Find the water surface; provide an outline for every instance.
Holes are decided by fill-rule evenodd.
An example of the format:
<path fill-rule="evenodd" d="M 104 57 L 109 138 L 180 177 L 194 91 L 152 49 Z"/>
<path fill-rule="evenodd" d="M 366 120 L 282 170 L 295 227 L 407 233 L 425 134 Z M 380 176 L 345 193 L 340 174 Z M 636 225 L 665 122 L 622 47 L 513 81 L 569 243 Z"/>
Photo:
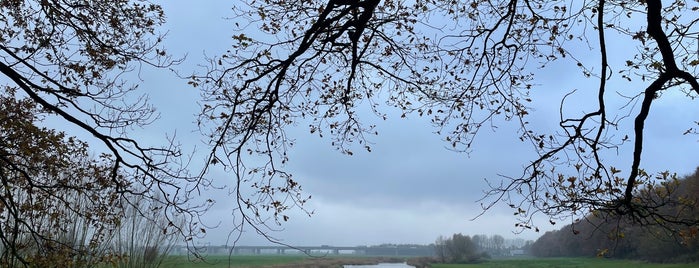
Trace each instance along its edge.
<path fill-rule="evenodd" d="M 408 265 L 405 263 L 379 263 L 381 264 L 373 265 L 344 265 L 345 268 L 415 268 L 414 266 Z"/>

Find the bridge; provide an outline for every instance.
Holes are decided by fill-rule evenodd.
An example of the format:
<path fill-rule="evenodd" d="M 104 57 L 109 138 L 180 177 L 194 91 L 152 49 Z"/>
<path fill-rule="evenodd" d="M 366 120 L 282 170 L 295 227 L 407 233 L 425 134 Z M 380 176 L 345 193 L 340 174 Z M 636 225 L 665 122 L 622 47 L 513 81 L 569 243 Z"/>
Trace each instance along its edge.
<path fill-rule="evenodd" d="M 435 252 L 433 246 L 419 245 L 390 245 L 368 246 L 331 246 L 327 245 L 315 246 L 306 246 L 290 247 L 274 245 L 268 246 L 208 246 L 202 247 L 205 254 L 218 255 L 226 255 L 230 254 L 237 255 L 259 255 L 264 254 L 268 255 L 299 254 L 322 255 L 351 255 L 374 256 L 434 256 Z M 183 246 L 176 246 L 173 250 L 173 254 L 186 254 L 187 248 Z"/>

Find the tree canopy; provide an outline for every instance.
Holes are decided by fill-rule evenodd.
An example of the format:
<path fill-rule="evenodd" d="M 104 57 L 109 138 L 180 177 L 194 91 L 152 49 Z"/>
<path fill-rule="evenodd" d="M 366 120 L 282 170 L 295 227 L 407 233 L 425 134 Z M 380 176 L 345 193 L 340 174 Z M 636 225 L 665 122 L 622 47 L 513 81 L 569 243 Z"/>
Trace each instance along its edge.
<path fill-rule="evenodd" d="M 130 200 L 148 200 L 161 217 L 171 222 L 162 228 L 161 233 L 177 233 L 189 239 L 199 233 L 198 227 L 179 224 L 182 217 L 194 219 L 207 205 L 190 203 L 189 190 L 183 184 L 201 182 L 198 178 L 187 175 L 186 162 L 175 142 L 151 147 L 130 136 L 129 130 L 149 124 L 158 116 L 145 95 L 137 91 L 137 83 L 125 80 L 128 73 L 144 65 L 162 68 L 177 64 L 160 46 L 163 35 L 158 33 L 158 27 L 165 21 L 161 6 L 145 1 L 22 1 L 0 1 L 0 70 L 3 89 L 0 93 L 0 182 L 4 186 L 0 198 L 0 245 L 4 266 L 27 265 L 43 266 L 41 258 L 52 261 L 51 265 L 70 265 L 55 258 L 60 256 L 73 263 L 75 256 L 84 256 L 109 238 L 128 207 L 139 210 L 145 207 Z M 92 148 L 105 148 L 95 156 L 85 143 L 63 131 L 79 129 L 97 141 Z M 74 240 L 75 232 L 69 227 L 85 225 L 90 231 L 90 239 Z M 46 129 L 41 122 L 47 118 L 59 120 L 64 129 Z M 140 211 L 140 215 L 152 215 Z"/>
<path fill-rule="evenodd" d="M 621 218 L 615 221 L 609 221 L 606 212 L 599 212 L 588 215 L 585 219 L 573 224 L 567 225 L 556 231 L 547 232 L 534 243 L 531 248 L 532 254 L 539 257 L 563 257 L 582 256 L 586 257 L 595 256 L 636 259 L 655 262 L 695 262 L 699 260 L 699 239 L 696 235 L 699 229 L 696 225 L 689 228 L 680 224 L 645 227 L 627 219 Z M 691 202 L 695 205 L 699 198 L 699 174 L 696 170 L 692 175 L 675 180 L 671 183 L 660 184 L 640 192 L 641 196 L 672 193 L 670 198 L 673 202 L 661 208 L 664 214 L 681 214 L 684 219 L 699 218 L 699 212 L 695 209 L 689 209 L 684 205 L 676 205 L 685 202 Z M 671 191 L 667 188 L 676 188 Z"/>
<path fill-rule="evenodd" d="M 531 144 L 540 156 L 527 164 L 520 176 L 506 176 L 502 183 L 495 180 L 482 205 L 486 210 L 499 203 L 509 204 L 515 211 L 521 228 L 535 228 L 531 217 L 540 212 L 550 217 L 552 223 L 573 216 L 582 217 L 592 211 L 607 211 L 611 215 L 628 217 L 642 224 L 673 223 L 695 224 L 694 220 L 661 213 L 656 209 L 670 200 L 644 200 L 637 193 L 644 187 L 672 177 L 670 173 L 648 174 L 642 167 L 645 124 L 653 104 L 667 90 L 681 91 L 694 98 L 699 90 L 696 74 L 697 7 L 686 1 L 550 1 L 528 0 L 440 1 L 328 0 L 295 2 L 273 1 L 243 1 L 234 8 L 234 45 L 227 53 L 210 59 L 208 72 L 190 77 L 190 84 L 201 88 L 204 104 L 199 121 L 212 147 L 208 162 L 223 165 L 233 172 L 239 185 L 249 185 L 259 191 L 251 198 L 239 195 L 239 207 L 253 209 L 242 222 L 253 223 L 261 211 L 272 211 L 277 221 L 286 220 L 283 212 L 291 206 L 303 204 L 305 200 L 296 181 L 282 168 L 294 141 L 285 131 L 288 126 L 307 125 L 310 134 L 330 138 L 332 146 L 351 156 L 357 146 L 371 151 L 368 141 L 376 132 L 374 126 L 365 123 L 369 113 L 385 119 L 387 106 L 398 108 L 404 117 L 417 115 L 429 118 L 440 136 L 456 151 L 469 151 L 480 130 L 504 119 L 519 125 L 519 139 Z M 573 88 L 560 102 L 560 121 L 555 130 L 533 128 L 530 122 L 532 91 L 545 89 L 535 78 L 555 63 L 577 66 L 583 75 L 571 74 L 569 79 L 585 79 L 590 87 L 579 90 L 595 94 L 577 96 Z M 621 146 L 631 146 L 631 167 L 613 166 L 612 162 Z M 609 83 L 627 83 L 627 89 L 610 88 Z M 623 53 L 611 50 L 620 48 L 616 41 L 625 44 Z M 582 103 L 584 107 L 580 110 L 570 102 Z M 619 109 L 609 104 L 627 103 Z"/>
<path fill-rule="evenodd" d="M 179 62 L 161 47 L 163 35 L 158 32 L 166 17 L 159 5 L 145 0 L 95 1 L 4 1 L 0 2 L 0 68 L 3 78 L 3 131 L 0 150 L 2 183 L 9 185 L 10 176 L 25 194 L 6 192 L 0 196 L 4 212 L 19 223 L 27 218 L 18 212 L 19 197 L 32 196 L 35 189 L 53 198 L 82 186 L 62 182 L 63 172 L 85 171 L 80 164 L 91 169 L 88 182 L 92 201 L 107 202 L 113 195 L 142 197 L 164 207 L 163 216 L 187 215 L 190 225 L 174 228 L 188 240 L 204 231 L 194 223 L 209 204 L 192 204 L 193 193 L 209 184 L 208 169 L 219 164 L 233 175 L 240 230 L 248 224 L 264 235 L 268 226 L 288 220 L 288 209 L 303 207 L 310 197 L 284 166 L 295 140 L 285 132 L 289 126 L 306 125 L 310 134 L 329 139 L 332 146 L 350 156 L 357 147 L 370 151 L 370 136 L 378 134 L 365 117 L 387 118 L 392 106 L 404 117 L 428 117 L 438 135 L 455 151 L 470 152 L 481 130 L 505 120 L 517 125 L 520 141 L 530 144 L 539 155 L 524 167 L 522 174 L 493 180 L 482 206 L 486 210 L 502 202 L 513 208 L 520 228 L 536 228 L 532 215 L 544 213 L 553 225 L 557 220 L 599 211 L 643 225 L 693 226 L 698 220 L 658 208 L 668 205 L 695 206 L 694 202 L 678 202 L 673 193 L 643 194 L 657 185 L 672 185 L 674 176 L 668 172 L 648 173 L 643 168 L 645 124 L 654 104 L 667 91 L 682 91 L 691 99 L 698 93 L 696 41 L 699 37 L 696 3 L 680 0 L 664 3 L 659 0 L 632 1 L 492 0 L 454 1 L 341 0 L 303 1 L 239 0 L 233 6 L 233 44 L 228 52 L 208 59 L 207 70 L 187 77 L 188 83 L 200 90 L 202 109 L 197 122 L 210 147 L 203 170 L 193 176 L 187 172 L 187 160 L 173 140 L 161 146 L 145 145 L 127 131 L 151 123 L 158 115 L 145 96 L 137 90 L 138 82 L 126 80 L 127 74 L 145 65 L 163 69 Z M 534 128 L 531 121 L 533 93 L 546 87 L 537 83 L 537 76 L 558 64 L 570 64 L 581 71 L 565 79 L 585 79 L 590 87 L 578 89 L 592 94 L 577 95 L 572 88 L 560 101 L 560 119 L 555 130 Z M 39 127 L 42 116 L 52 116 L 94 137 L 106 152 L 95 160 L 86 159 L 86 145 L 62 133 Z M 631 148 L 629 168 L 612 165 L 617 151 L 626 145 Z M 45 164 L 63 165 L 67 170 L 50 167 L 38 173 L 28 167 Z M 617 54 L 617 42 L 633 47 Z M 15 134 L 24 132 L 36 134 L 35 140 Z M 78 215 L 89 221 L 93 215 L 77 210 Z M 4 247 L 15 247 L 6 238 L 0 237 Z M 609 87 L 611 83 L 629 85 L 622 89 Z M 619 108 L 611 103 L 627 103 Z M 697 132 L 691 127 L 685 134 Z M 625 129 L 633 129 L 627 138 Z"/>

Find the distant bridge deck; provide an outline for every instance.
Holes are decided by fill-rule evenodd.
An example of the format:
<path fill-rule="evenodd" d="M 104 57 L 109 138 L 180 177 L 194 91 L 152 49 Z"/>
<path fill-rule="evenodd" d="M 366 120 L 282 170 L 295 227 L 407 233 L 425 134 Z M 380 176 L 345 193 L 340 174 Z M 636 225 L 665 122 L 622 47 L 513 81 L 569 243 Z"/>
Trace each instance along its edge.
<path fill-rule="evenodd" d="M 256 254 L 260 254 L 263 252 L 274 252 L 278 254 L 284 254 L 288 251 L 293 252 L 300 252 L 304 253 L 321 252 L 336 254 L 338 254 L 342 251 L 350 251 L 355 253 L 360 252 L 366 249 L 366 247 L 332 246 L 301 246 L 297 247 L 275 246 L 237 246 L 232 249 L 236 255 L 242 252 L 252 252 Z"/>
<path fill-rule="evenodd" d="M 207 254 L 221 254 L 248 255 L 271 254 L 317 254 L 340 255 L 355 255 L 378 256 L 434 256 L 434 248 L 431 246 L 410 246 L 398 245 L 376 246 L 330 246 L 326 245 L 316 246 L 299 246 L 291 247 L 274 245 L 268 246 L 207 246 L 203 248 Z M 174 249 L 174 253 L 184 254 L 187 250 L 186 247 L 180 246 Z"/>

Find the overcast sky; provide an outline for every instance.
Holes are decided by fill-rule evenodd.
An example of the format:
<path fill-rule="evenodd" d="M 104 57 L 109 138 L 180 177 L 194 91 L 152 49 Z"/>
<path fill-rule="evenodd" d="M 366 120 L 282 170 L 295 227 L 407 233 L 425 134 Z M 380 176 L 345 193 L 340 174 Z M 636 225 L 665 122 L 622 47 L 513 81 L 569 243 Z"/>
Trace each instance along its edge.
<path fill-rule="evenodd" d="M 536 239 L 540 234 L 532 231 L 516 235 L 511 211 L 503 204 L 475 220 L 470 220 L 481 212 L 478 200 L 488 188 L 484 179 L 499 180 L 498 174 L 519 176 L 524 166 L 537 156 L 530 146 L 519 141 L 515 124 L 498 121 L 497 132 L 484 128 L 478 137 L 471 154 L 456 153 L 446 149 L 447 144 L 440 139 L 426 120 L 413 116 L 402 120 L 388 109 L 394 116 L 385 121 L 377 121 L 379 136 L 371 138 L 374 143 L 371 153 L 359 150 L 352 156 L 341 155 L 330 146 L 330 140 L 311 135 L 303 127 L 288 130 L 297 142 L 290 154 L 291 161 L 287 168 L 292 171 L 307 193 L 313 196 L 307 208 L 316 213 L 310 218 L 297 210 L 281 232 L 271 234 L 292 245 L 368 245 L 384 243 L 432 243 L 437 236 L 458 233 L 469 234 L 498 234 L 511 238 Z M 230 16 L 231 1 L 167 1 L 164 5 L 168 21 L 164 28 L 169 33 L 165 43 L 171 53 L 177 55 L 187 54 L 187 60 L 176 68 L 185 74 L 198 69 L 196 65 L 204 63 L 203 55 L 219 55 L 230 46 L 233 33 L 225 17 Z M 697 137 L 680 135 L 698 116 L 695 102 L 679 94 L 668 94 L 658 102 L 650 119 L 644 164 L 650 171 L 669 169 L 683 175 L 692 172 L 697 165 Z M 156 141 L 164 139 L 165 133 L 177 132 L 177 136 L 187 149 L 204 149 L 193 122 L 200 106 L 194 101 L 200 94 L 169 71 L 144 69 L 141 74 L 142 85 L 162 114 L 161 119 L 147 129 L 135 131 L 145 139 Z M 559 66 L 537 77 L 531 122 L 541 130 L 556 127 L 559 101 L 564 94 L 575 88 L 580 88 L 579 100 L 596 89 L 594 79 L 581 80 L 578 68 Z M 206 193 L 217 198 L 217 204 L 205 218 L 211 224 L 220 223 L 220 227 L 209 231 L 205 241 L 214 244 L 224 244 L 230 228 L 231 200 L 221 193 Z M 253 232 L 244 234 L 240 244 L 255 245 L 265 242 Z M 628 148 L 621 148 L 618 160 L 622 168 L 630 166 Z M 595 108 L 573 100 L 571 108 L 583 112 Z M 230 176 L 217 171 L 210 174 L 220 183 L 227 183 Z M 632 120 L 626 120 L 620 129 L 630 129 Z M 559 226 L 546 226 L 542 220 L 540 227 L 545 231 Z M 622 47 L 624 42 L 612 46 Z"/>

